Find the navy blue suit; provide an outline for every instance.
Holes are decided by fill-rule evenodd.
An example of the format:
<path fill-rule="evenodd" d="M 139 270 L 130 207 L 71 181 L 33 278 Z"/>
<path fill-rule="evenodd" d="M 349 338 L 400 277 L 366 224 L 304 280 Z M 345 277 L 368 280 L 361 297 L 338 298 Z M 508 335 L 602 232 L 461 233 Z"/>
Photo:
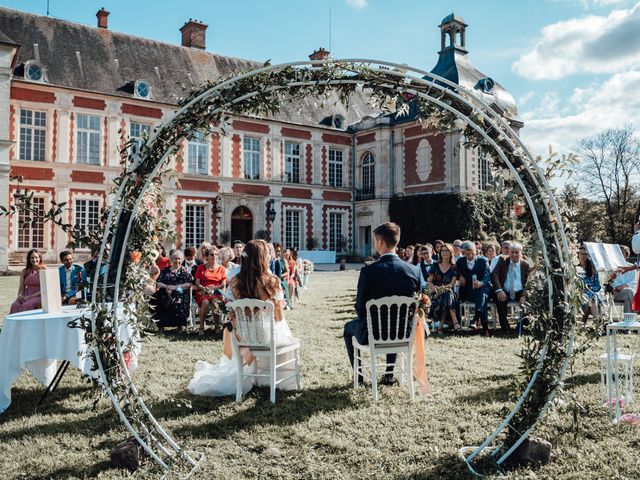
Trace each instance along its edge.
<path fill-rule="evenodd" d="M 358 283 L 356 303 L 356 310 L 358 318 L 347 323 L 344 330 L 344 338 L 351 366 L 354 362 L 354 350 L 352 342 L 353 336 L 361 344 L 368 344 L 368 336 L 366 303 L 370 300 L 395 295 L 411 297 L 420 290 L 420 281 L 417 267 L 400 259 L 397 255 L 389 254 L 382 256 L 378 261 L 366 266 L 361 269 Z M 387 364 L 395 363 L 396 354 L 387 355 Z M 392 366 L 387 370 L 393 370 Z"/>
<path fill-rule="evenodd" d="M 457 260 L 456 265 L 458 274 L 458 278 L 463 277 L 465 280 L 465 286 L 460 288 L 460 300 L 475 303 L 476 313 L 475 318 L 480 317 L 482 324 L 483 332 L 488 331 L 488 321 L 487 317 L 488 311 L 487 306 L 490 289 L 490 276 L 489 263 L 487 258 L 483 256 L 475 256 L 473 269 L 468 269 L 467 258 L 463 256 Z M 473 288 L 473 283 L 472 278 L 476 274 L 476 279 L 484 284 L 481 288 Z"/>

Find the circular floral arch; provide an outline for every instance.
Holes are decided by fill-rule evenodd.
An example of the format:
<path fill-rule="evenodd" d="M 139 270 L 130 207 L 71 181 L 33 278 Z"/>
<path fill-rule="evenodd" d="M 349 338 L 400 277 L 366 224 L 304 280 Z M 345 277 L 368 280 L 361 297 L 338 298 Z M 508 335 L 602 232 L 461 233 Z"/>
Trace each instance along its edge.
<path fill-rule="evenodd" d="M 525 338 L 522 356 L 525 375 L 520 394 L 511 410 L 480 446 L 461 448 L 464 460 L 473 473 L 473 459 L 488 449 L 496 465 L 501 465 L 529 434 L 559 391 L 572 352 L 578 301 L 570 249 L 559 210 L 542 166 L 532 157 L 510 125 L 508 120 L 477 95 L 439 76 L 403 65 L 374 60 L 348 59 L 322 62 L 299 62 L 263 67 L 214 83 L 206 83 L 180 102 L 179 109 L 167 123 L 157 128 L 139 151 L 130 153 L 108 214 L 100 254 L 107 272 L 93 283 L 92 317 L 86 326 L 93 359 L 100 383 L 123 423 L 153 460 L 165 471 L 190 476 L 204 458 L 183 449 L 155 419 L 144 402 L 126 368 L 126 348 L 118 339 L 119 321 L 113 299 L 123 300 L 125 317 L 140 316 L 140 304 L 137 312 L 127 305 L 143 287 L 145 272 L 132 249 L 149 256 L 155 247 L 154 221 L 149 214 L 149 205 L 159 204 L 160 177 L 170 157 L 178 152 L 178 143 L 199 131 L 212 132 L 214 127 L 222 134 L 233 115 L 267 115 L 277 113 L 284 103 L 315 96 L 320 101 L 349 103 L 350 96 L 365 89 L 373 105 L 383 111 L 405 116 L 414 107 L 424 128 L 433 127 L 458 132 L 467 144 L 491 152 L 494 170 L 514 185 L 526 203 L 524 218 L 532 236 L 535 256 L 541 260 L 533 281 L 538 281 L 530 305 L 532 316 L 531 335 Z"/>

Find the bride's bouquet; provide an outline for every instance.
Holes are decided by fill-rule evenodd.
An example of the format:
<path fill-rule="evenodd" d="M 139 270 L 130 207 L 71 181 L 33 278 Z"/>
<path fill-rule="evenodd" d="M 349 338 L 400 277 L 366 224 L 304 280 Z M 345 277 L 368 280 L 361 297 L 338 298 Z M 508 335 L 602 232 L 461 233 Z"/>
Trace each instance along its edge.
<path fill-rule="evenodd" d="M 418 302 L 418 311 L 417 313 L 420 318 L 427 318 L 431 304 L 430 297 L 425 293 L 418 293 L 415 297 Z"/>
<path fill-rule="evenodd" d="M 303 274 L 308 275 L 312 273 L 314 269 L 314 263 L 309 260 L 305 260 L 307 259 L 303 260 Z"/>

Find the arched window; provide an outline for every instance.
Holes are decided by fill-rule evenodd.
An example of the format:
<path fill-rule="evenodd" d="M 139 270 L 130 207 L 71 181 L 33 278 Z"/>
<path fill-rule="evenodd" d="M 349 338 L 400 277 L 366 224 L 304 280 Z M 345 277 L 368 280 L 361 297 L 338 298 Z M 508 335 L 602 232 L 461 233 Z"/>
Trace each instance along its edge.
<path fill-rule="evenodd" d="M 366 152 L 362 158 L 362 194 L 365 196 L 371 196 L 371 197 L 375 195 L 375 162 L 374 155 L 370 152 Z"/>

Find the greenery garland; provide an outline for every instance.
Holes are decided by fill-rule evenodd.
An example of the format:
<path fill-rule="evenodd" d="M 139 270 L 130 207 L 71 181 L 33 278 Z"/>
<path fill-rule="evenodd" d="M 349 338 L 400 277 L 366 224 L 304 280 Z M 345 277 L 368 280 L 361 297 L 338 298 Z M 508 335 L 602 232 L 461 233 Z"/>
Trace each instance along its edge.
<path fill-rule="evenodd" d="M 137 151 L 131 141 L 123 151 L 125 158 L 122 173 L 115 182 L 123 201 L 102 213 L 108 238 L 102 238 L 102 233 L 77 231 L 59 221 L 64 205 L 54 205 L 45 217 L 71 232 L 75 243 L 94 244 L 103 240 L 116 246 L 109 254 L 110 268 L 114 269 L 124 247 L 129 250 L 117 299 L 125 303 L 126 317 L 141 329 L 151 315 L 143 291 L 149 276 L 143 266 L 153 261 L 156 241 L 166 238 L 171 230 L 164 205 L 163 188 L 167 172 L 159 172 L 164 160 L 177 153 L 179 143 L 200 131 L 210 134 L 216 129 L 223 134 L 232 117 L 239 115 L 269 116 L 277 114 L 283 106 L 308 97 L 316 97 L 321 104 L 340 103 L 348 106 L 350 97 L 365 88 L 371 104 L 384 112 L 401 116 L 417 110 L 418 120 L 425 129 L 451 130 L 457 117 L 453 113 L 416 94 L 421 93 L 451 106 L 481 126 L 485 125 L 484 119 L 469 105 L 450 96 L 447 89 L 441 91 L 412 80 L 401 72 L 361 64 L 325 62 L 302 68 L 290 66 L 220 81 L 205 83 L 179 102 L 182 112 L 166 125 L 157 128 L 148 142 Z M 521 392 L 529 383 L 545 343 L 548 349 L 541 368 L 528 396 L 511 421 L 504 443 L 505 449 L 514 444 L 527 429 L 533 425 L 562 384 L 559 374 L 568 355 L 569 342 L 581 300 L 579 283 L 574 282 L 575 269 L 563 259 L 561 250 L 556 247 L 553 230 L 547 227 L 543 232 L 549 263 L 544 269 L 538 269 L 531 278 L 532 295 L 529 300 L 531 335 L 526 337 L 522 351 L 521 379 L 513 394 Z M 132 385 L 126 377 L 113 327 L 116 323 L 115 310 L 107 308 L 108 290 L 105 286 L 92 303 L 93 322 L 87 318 L 79 320 L 77 325 L 86 330 L 87 343 L 93 346 L 94 368 L 98 369 L 98 357 L 104 371 L 104 387 L 109 387 L 120 400 L 128 419 L 145 429 L 143 408 L 130 400 Z M 550 198 L 538 188 L 536 175 L 548 175 L 552 169 L 568 165 L 574 160 L 569 156 L 556 161 L 552 155 L 546 163 L 547 171 L 535 172 L 528 169 L 522 152 L 514 151 L 502 132 L 490 128 L 484 130 L 502 149 L 517 172 L 527 191 L 533 192 L 533 207 L 542 225 L 560 228 L 566 222 L 551 213 Z M 494 169 L 500 171 L 506 167 L 478 132 L 466 126 L 463 132 L 469 145 L 491 154 Z M 539 258 L 543 248 L 535 233 L 532 212 L 525 208 L 520 214 L 519 225 L 527 225 L 526 234 L 535 242 L 532 251 L 534 260 Z M 119 245 L 112 236 L 117 218 L 121 223 L 134 216 L 128 245 Z M 498 173 L 495 178 L 504 182 L 501 189 L 507 199 L 516 200 L 522 195 L 509 175 Z M 25 191 L 10 208 L 4 208 L 0 213 L 7 215 L 31 209 L 30 193 Z M 553 311 L 549 311 L 548 299 L 553 299 Z M 142 194 L 144 198 L 136 209 L 136 201 Z M 553 289 L 549 292 L 548 277 L 552 279 Z"/>

